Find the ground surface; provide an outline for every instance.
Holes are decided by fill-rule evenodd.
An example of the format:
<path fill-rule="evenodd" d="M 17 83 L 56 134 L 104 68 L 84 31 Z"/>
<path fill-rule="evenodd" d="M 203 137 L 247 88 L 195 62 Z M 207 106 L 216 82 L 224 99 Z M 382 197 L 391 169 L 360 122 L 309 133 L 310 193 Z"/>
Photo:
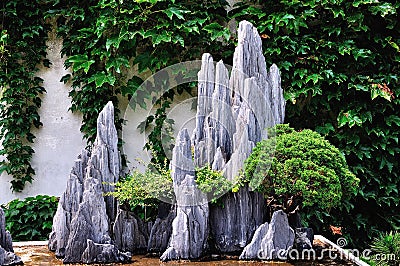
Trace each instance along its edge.
<path fill-rule="evenodd" d="M 142 255 L 136 255 L 132 257 L 132 263 L 128 264 L 111 264 L 114 265 L 120 265 L 151 266 L 155 265 L 176 266 L 190 265 L 203 266 L 209 265 L 212 266 L 282 266 L 321 266 L 323 265 L 348 266 L 353 264 L 345 261 L 338 258 L 334 260 L 330 259 L 307 261 L 294 261 L 290 263 L 278 262 L 243 261 L 239 261 L 234 259 L 228 259 L 216 261 L 185 262 L 172 262 L 164 263 L 160 262 L 158 258 L 153 258 Z M 49 251 L 46 246 L 41 245 L 39 246 L 22 246 L 14 247 L 15 254 L 19 255 L 26 266 L 41 265 L 63 265 L 62 261 L 55 258 L 54 253 Z M 76 265 L 83 265 L 81 264 L 73 264 Z"/>

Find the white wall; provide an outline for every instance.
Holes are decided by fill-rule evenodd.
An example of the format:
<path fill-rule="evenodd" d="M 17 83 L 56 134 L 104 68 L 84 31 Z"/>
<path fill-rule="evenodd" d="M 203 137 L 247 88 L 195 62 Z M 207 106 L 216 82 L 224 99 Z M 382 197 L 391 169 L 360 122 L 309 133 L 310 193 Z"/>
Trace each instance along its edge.
<path fill-rule="evenodd" d="M 23 198 L 40 194 L 56 195 L 60 195 L 65 188 L 67 178 L 74 161 L 81 149 L 85 147 L 85 141 L 82 140 L 82 135 L 79 130 L 81 123 L 81 116 L 73 114 L 67 110 L 71 104 L 70 98 L 68 97 L 69 87 L 60 82 L 61 77 L 68 73 L 63 66 L 64 60 L 60 58 L 60 53 L 62 42 L 60 39 L 56 39 L 54 33 L 50 33 L 48 43 L 48 58 L 52 63 L 51 68 L 41 68 L 38 74 L 44 81 L 43 85 L 47 92 L 42 97 L 42 106 L 39 111 L 43 127 L 32 131 L 36 137 L 35 142 L 32 146 L 35 152 L 32 159 L 31 163 L 36 173 L 32 184 L 27 183 L 22 193 L 12 193 L 10 187 L 12 178 L 4 172 L 0 177 L 0 204 L 8 202 L 15 198 Z"/>
<path fill-rule="evenodd" d="M 15 198 L 23 198 L 40 194 L 60 196 L 65 189 L 67 179 L 74 162 L 81 150 L 86 146 L 86 142 L 82 138 L 83 134 L 79 130 L 82 119 L 80 115 L 72 114 L 68 109 L 71 103 L 68 93 L 71 88 L 59 81 L 61 77 L 68 73 L 63 67 L 64 59 L 60 58 L 60 51 L 63 43 L 51 32 L 48 42 L 48 57 L 52 63 L 51 68 L 41 68 L 38 75 L 44 79 L 44 86 L 47 92 L 42 97 L 42 105 L 39 114 L 44 127 L 32 130 L 36 137 L 35 142 L 32 147 L 35 151 L 31 163 L 36 172 L 32 184 L 27 183 L 22 193 L 12 193 L 10 187 L 12 178 L 4 172 L 0 177 L 0 204 L 6 203 Z M 129 107 L 125 117 L 128 121 L 123 130 L 124 151 L 127 155 L 130 168 L 138 167 L 137 158 L 146 161 L 150 160 L 146 152 L 142 150 L 146 141 L 144 135 L 140 133 L 137 127 L 147 116 L 149 111 L 139 108 L 133 112 Z M 195 111 L 190 109 L 192 100 L 187 100 L 190 96 L 186 94 L 177 98 L 175 103 L 170 112 L 170 117 L 175 120 L 175 136 L 180 128 L 187 127 L 190 133 L 194 127 Z M 120 107 L 122 116 L 127 105 L 127 99 L 120 99 Z"/>

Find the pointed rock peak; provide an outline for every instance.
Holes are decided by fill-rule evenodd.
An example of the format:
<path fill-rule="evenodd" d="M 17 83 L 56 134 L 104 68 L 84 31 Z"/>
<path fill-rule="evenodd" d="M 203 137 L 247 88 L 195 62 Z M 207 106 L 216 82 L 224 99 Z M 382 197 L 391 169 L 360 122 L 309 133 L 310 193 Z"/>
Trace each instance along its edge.
<path fill-rule="evenodd" d="M 257 30 L 256 27 L 253 26 L 253 24 L 245 20 L 244 20 L 239 23 L 238 36 L 238 40 L 239 44 L 243 43 L 243 42 L 252 40 L 256 42 L 254 44 L 261 47 L 261 39 Z"/>

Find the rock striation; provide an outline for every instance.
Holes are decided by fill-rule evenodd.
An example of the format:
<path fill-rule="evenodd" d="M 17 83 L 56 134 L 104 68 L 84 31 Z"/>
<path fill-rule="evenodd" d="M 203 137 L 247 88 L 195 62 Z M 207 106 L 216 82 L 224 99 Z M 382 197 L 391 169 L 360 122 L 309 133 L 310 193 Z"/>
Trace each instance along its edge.
<path fill-rule="evenodd" d="M 53 220 L 53 227 L 49 239 L 49 249 L 55 252 L 56 256 L 64 258 L 64 263 L 75 263 L 79 262 L 92 263 L 126 262 L 130 259 L 130 255 L 119 252 L 117 248 L 113 248 L 112 233 L 112 224 L 114 223 L 117 211 L 117 204 L 115 198 L 103 194 L 114 190 L 110 184 L 117 182 L 121 169 L 121 161 L 117 145 L 118 137 L 114 122 L 114 107 L 110 101 L 100 113 L 97 120 L 97 136 L 91 150 L 84 150 L 78 157 L 67 182 L 67 187 L 59 202 L 57 211 Z"/>
<path fill-rule="evenodd" d="M 250 244 L 246 246 L 239 258 L 248 260 L 255 259 L 271 260 L 274 259 L 286 259 L 288 253 L 293 246 L 294 242 L 295 234 L 293 230 L 289 225 L 288 220 L 286 213 L 281 210 L 274 212 L 271 221 L 269 225 L 266 223 L 260 226 L 256 231 Z"/>
<path fill-rule="evenodd" d="M 201 257 L 207 246 L 208 230 L 208 216 L 209 212 L 207 198 L 198 188 L 195 182 L 194 171 L 194 166 L 191 155 L 191 143 L 189 135 L 185 128 L 179 132 L 173 152 L 172 164 L 172 172 L 171 174 L 173 178 L 174 192 L 176 196 L 177 204 L 176 216 L 172 224 L 172 234 L 170 239 L 169 246 L 160 258 L 163 261 L 182 259 L 195 259 Z"/>
<path fill-rule="evenodd" d="M 0 206 L 0 265 L 8 266 L 13 265 L 22 265 L 23 263 L 20 257 L 14 254 L 14 253 L 11 234 L 5 229 L 6 226 L 5 215 L 3 210 Z"/>
<path fill-rule="evenodd" d="M 215 170 L 222 170 L 228 180 L 235 180 L 256 143 L 268 137 L 267 129 L 284 121 L 285 102 L 281 85 L 280 73 L 276 65 L 272 65 L 268 72 L 262 50 L 261 40 L 255 27 L 246 20 L 239 23 L 238 36 L 238 45 L 235 50 L 231 76 L 221 60 L 215 65 L 210 54 L 203 54 L 201 69 L 198 74 L 198 101 L 196 119 L 196 127 L 192 136 L 194 147 L 194 158 L 196 166 L 201 167 L 208 164 Z M 229 193 L 221 199 L 223 208 L 216 206 L 210 206 L 210 233 L 215 241 L 214 246 L 221 252 L 241 252 L 249 242 L 255 231 L 266 220 L 265 205 L 263 195 L 252 191 L 252 187 L 246 185 L 237 193 Z"/>

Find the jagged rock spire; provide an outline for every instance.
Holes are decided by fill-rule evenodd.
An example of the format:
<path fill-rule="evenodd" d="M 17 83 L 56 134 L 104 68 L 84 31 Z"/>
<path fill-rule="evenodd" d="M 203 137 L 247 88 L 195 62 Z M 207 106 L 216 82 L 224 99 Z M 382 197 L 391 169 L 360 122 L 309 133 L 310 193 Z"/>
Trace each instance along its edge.
<path fill-rule="evenodd" d="M 123 262 L 131 259 L 128 255 L 119 252 L 117 248 L 113 247 L 111 237 L 112 223 L 114 223 L 117 210 L 116 200 L 112 197 L 102 195 L 113 190 L 112 184 L 118 181 L 121 168 L 121 161 L 117 145 L 118 137 L 114 122 L 114 106 L 110 101 L 100 113 L 97 120 L 97 135 L 91 150 L 83 150 L 71 171 L 67 184 L 67 187 L 60 200 L 53 222 L 53 227 L 49 239 L 49 249 L 55 252 L 57 257 L 64 257 L 64 263 L 74 263 L 78 262 L 91 263 Z"/>

